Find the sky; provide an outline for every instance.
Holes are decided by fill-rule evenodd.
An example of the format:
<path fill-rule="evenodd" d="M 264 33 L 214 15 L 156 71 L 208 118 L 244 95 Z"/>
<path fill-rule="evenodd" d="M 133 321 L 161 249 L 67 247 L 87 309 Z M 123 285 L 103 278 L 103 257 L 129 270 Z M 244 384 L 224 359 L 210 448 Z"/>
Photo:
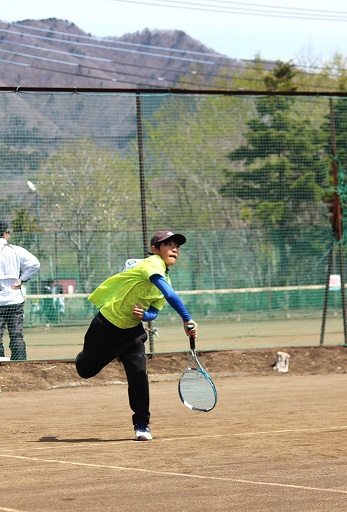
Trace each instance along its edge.
<path fill-rule="evenodd" d="M 146 29 L 155 30 L 180 30 L 215 51 L 230 58 L 241 59 L 252 59 L 258 53 L 263 60 L 280 60 L 287 61 L 310 60 L 329 61 L 337 52 L 347 56 L 347 0 L 269 0 L 230 1 L 226 0 L 63 0 L 56 1 L 38 0 L 32 2 L 25 0 L 17 0 L 13 2 L 2 2 L 0 13 L 0 20 L 7 22 L 56 18 L 72 22 L 85 32 L 99 38 L 116 37 Z"/>

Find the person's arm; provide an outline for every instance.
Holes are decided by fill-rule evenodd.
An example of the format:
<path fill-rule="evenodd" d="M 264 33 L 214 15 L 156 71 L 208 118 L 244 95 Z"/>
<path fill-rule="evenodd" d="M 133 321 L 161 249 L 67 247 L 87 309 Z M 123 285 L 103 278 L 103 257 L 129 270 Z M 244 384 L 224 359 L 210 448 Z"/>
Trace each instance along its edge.
<path fill-rule="evenodd" d="M 164 277 L 158 274 L 155 274 L 150 277 L 150 282 L 156 286 L 163 294 L 168 303 L 172 306 L 181 317 L 184 323 L 184 329 L 187 335 L 196 337 L 198 324 L 194 321 L 184 305 L 182 301 L 173 289 L 171 285 L 166 281 Z M 145 312 L 140 304 L 135 304 L 133 311 L 134 316 L 144 321 L 149 321 L 146 317 L 149 312 L 155 310 L 156 314 L 153 319 L 157 316 L 158 310 L 152 306 Z M 187 328 L 189 324 L 190 329 Z"/>
<path fill-rule="evenodd" d="M 164 277 L 158 274 L 155 274 L 150 277 L 150 280 L 163 294 L 168 303 L 172 306 L 181 317 L 184 323 L 184 329 L 187 336 L 191 336 L 196 337 L 198 324 L 193 320 L 191 316 L 188 312 L 182 301 L 173 289 L 171 285 L 166 281 Z"/>
<path fill-rule="evenodd" d="M 18 252 L 20 259 L 20 274 L 19 279 L 21 282 L 25 282 L 32 278 L 40 269 L 40 262 L 35 256 L 25 249 L 21 247 L 17 246 L 15 249 L 16 252 Z"/>
<path fill-rule="evenodd" d="M 142 320 L 145 322 L 149 322 L 155 320 L 156 317 L 157 319 L 158 313 L 158 309 L 153 306 L 150 306 L 147 311 L 144 311 L 143 313 Z"/>
<path fill-rule="evenodd" d="M 154 274 L 150 278 L 151 283 L 155 285 L 163 294 L 168 303 L 172 306 L 181 317 L 184 322 L 189 322 L 192 318 L 182 301 L 170 284 L 166 281 L 164 277 L 158 274 Z"/>
<path fill-rule="evenodd" d="M 153 320 L 157 317 L 158 313 L 158 309 L 153 306 L 150 306 L 147 311 L 144 310 L 142 306 L 138 303 L 136 303 L 133 308 L 133 315 L 140 320 L 144 321 L 145 322 L 149 322 Z"/>

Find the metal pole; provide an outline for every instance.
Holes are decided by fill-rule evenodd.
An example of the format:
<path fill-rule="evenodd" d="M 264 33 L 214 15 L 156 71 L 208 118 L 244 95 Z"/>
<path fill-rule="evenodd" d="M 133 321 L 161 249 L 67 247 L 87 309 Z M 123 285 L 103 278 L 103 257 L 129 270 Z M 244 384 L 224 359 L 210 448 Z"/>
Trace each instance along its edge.
<path fill-rule="evenodd" d="M 340 244 L 339 247 L 339 262 L 341 281 L 341 289 L 342 311 L 343 317 L 344 339 L 344 346 L 346 346 L 347 348 L 347 324 L 346 309 L 345 288 L 344 268 L 343 261 L 343 251 L 342 244 Z"/>
<path fill-rule="evenodd" d="M 137 130 L 139 163 L 140 188 L 141 202 L 142 227 L 143 245 L 143 252 L 145 258 L 148 254 L 147 220 L 146 207 L 145 180 L 144 165 L 143 140 L 142 120 L 141 105 L 141 97 L 139 93 L 136 93 Z M 154 350 L 154 345 L 152 327 L 152 322 L 148 322 L 148 327 L 149 349 L 150 353 L 149 357 L 152 357 Z"/>
<path fill-rule="evenodd" d="M 145 188 L 144 162 L 143 145 L 142 115 L 141 112 L 141 99 L 140 94 L 136 94 L 136 101 L 137 123 L 138 150 L 139 158 L 139 168 L 140 186 L 141 204 L 142 226 L 143 244 L 144 256 L 146 257 L 148 248 L 147 229 L 146 201 Z"/>
<path fill-rule="evenodd" d="M 59 277 L 59 265 L 58 246 L 58 234 L 56 230 L 54 234 L 55 242 L 55 279 L 58 279 Z"/>
<path fill-rule="evenodd" d="M 38 193 L 38 184 L 33 183 L 33 182 L 29 180 L 28 179 L 27 184 L 29 188 L 35 195 L 35 203 L 37 222 L 36 242 L 37 244 L 37 256 L 40 260 L 41 255 L 40 232 L 40 206 L 39 201 L 40 201 Z M 40 273 L 37 273 L 36 278 L 36 285 L 37 293 L 40 294 L 41 292 L 41 286 Z"/>

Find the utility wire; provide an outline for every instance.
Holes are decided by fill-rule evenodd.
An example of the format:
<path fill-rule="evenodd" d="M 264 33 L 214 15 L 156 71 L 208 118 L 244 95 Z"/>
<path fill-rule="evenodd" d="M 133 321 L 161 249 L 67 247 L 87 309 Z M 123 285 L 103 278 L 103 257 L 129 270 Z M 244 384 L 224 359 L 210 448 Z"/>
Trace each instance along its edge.
<path fill-rule="evenodd" d="M 184 53 L 184 54 L 188 53 L 193 55 L 197 55 L 207 57 L 222 58 L 226 58 L 226 57 L 217 53 L 211 53 L 179 49 L 175 48 L 149 45 L 141 43 L 136 43 L 124 41 L 118 39 L 98 38 L 91 36 L 84 35 L 78 34 L 74 34 L 67 32 L 58 31 L 51 29 L 45 29 L 38 27 L 34 27 L 29 25 L 25 25 L 20 23 L 11 23 L 11 25 L 21 28 L 27 28 L 33 30 L 51 33 L 71 37 L 75 37 L 79 39 L 85 39 L 94 41 L 99 42 L 123 45 L 150 49 L 161 50 L 169 52 Z M 91 45 L 97 48 L 101 46 L 98 44 Z M 49 40 L 52 38 L 46 38 Z M 113 48 L 107 47 L 105 47 L 111 49 Z"/>
<path fill-rule="evenodd" d="M 44 29 L 37 27 L 32 27 L 29 25 L 24 25 L 17 23 L 13 23 L 14 26 L 23 27 L 30 29 L 58 34 L 70 37 L 83 38 L 94 41 L 111 42 L 111 43 L 124 44 L 146 48 L 158 49 L 169 52 L 172 51 L 184 53 L 195 54 L 203 56 L 207 56 L 223 60 L 222 66 L 227 68 L 227 62 L 232 61 L 231 68 L 244 68 L 244 62 L 254 62 L 244 58 L 239 65 L 238 59 L 231 58 L 220 54 L 212 54 L 187 50 L 175 49 L 159 46 L 154 46 L 137 43 L 131 43 L 110 39 L 95 38 L 91 36 L 85 36 L 77 34 L 72 34 L 68 32 L 57 31 L 48 29 Z M 4 29 L 0 29 L 0 33 L 2 31 L 17 35 L 32 37 L 32 38 L 39 37 L 34 34 L 28 34 Z M 117 47 L 102 46 L 95 43 L 93 44 L 88 44 L 89 47 L 97 48 L 101 48 L 105 50 L 121 50 Z M 55 38 L 54 40 L 59 42 L 75 44 L 70 41 Z M 89 56 L 78 54 L 72 54 L 70 51 L 65 53 L 71 55 L 76 55 L 80 58 L 84 57 L 86 58 Z M 40 38 L 50 42 L 54 39 L 50 37 L 42 37 Z M 312 69 L 312 66 L 299 65 L 300 69 L 308 68 Z M 268 64 L 269 61 L 259 59 L 260 63 Z M 326 69 L 323 67 L 315 66 L 314 69 L 319 70 Z M 32 45 L 33 48 L 43 49 L 44 48 Z M 132 53 L 141 55 L 141 52 L 136 51 Z M 11 42 L 13 44 L 19 44 L 23 45 L 23 43 Z M 192 62 L 201 63 L 199 60 L 194 61 L 192 58 Z M 132 66 L 135 64 L 129 63 L 123 63 Z M 58 52 L 58 50 L 51 49 L 50 51 L 54 51 Z M 116 61 L 110 59 L 110 62 L 118 62 Z M 148 54 L 151 56 L 156 56 L 153 54 Z M 97 57 L 90 57 L 93 58 L 97 60 Z M 49 51 L 48 47 L 45 51 Z M 171 58 L 170 56 L 166 56 L 167 58 Z M 207 63 L 216 64 L 212 62 Z M 10 42 L 8 39 L 6 42 Z"/>
<path fill-rule="evenodd" d="M 0 61 L 10 65 L 16 65 L 33 68 L 52 73 L 57 73 L 63 75 L 73 76 L 76 78 L 81 78 L 96 79 L 108 82 L 128 84 L 138 86 L 136 87 L 143 86 L 167 89 L 168 85 L 159 85 L 157 83 L 150 85 L 148 82 L 144 83 L 140 81 L 135 82 L 128 80 L 116 79 L 98 75 L 83 74 L 82 71 L 78 73 L 54 69 L 47 67 L 38 66 L 33 64 L 19 62 L 0 59 Z M 338 87 L 329 87 L 316 84 L 303 84 L 297 83 L 296 85 L 311 89 L 321 89 L 327 91 L 338 91 Z M 234 81 L 240 80 L 244 82 L 263 83 L 263 79 L 259 79 L 239 76 L 225 76 L 224 78 Z M 120 72 L 119 74 L 123 77 L 131 76 L 132 77 L 138 77 L 141 81 L 145 78 L 148 80 L 165 80 L 166 82 L 170 82 L 170 80 L 162 78 L 156 78 L 141 75 L 139 76 L 134 74 Z M 195 82 L 190 82 L 183 77 L 179 80 L 180 85 L 193 86 L 202 85 Z M 83 68 L 95 71 L 104 71 L 110 73 L 117 73 L 117 71 L 113 71 L 97 68 L 90 66 L 80 66 Z M 219 86 L 213 83 L 213 89 L 225 90 L 225 85 Z M 216 78 L 212 75 L 204 75 L 214 80 Z M 204 84 L 205 89 L 209 87 L 208 85 Z M 51 62 L 50 58 L 45 60 Z M 77 68 L 78 64 L 74 64 Z M 223 78 L 220 76 L 217 78 Z"/>
<path fill-rule="evenodd" d="M 8 39 L 0 39 L 0 44 L 10 44 L 43 51 L 61 54 L 62 55 L 73 56 L 79 59 L 88 59 L 110 63 L 138 67 L 143 67 L 149 69 L 158 70 L 162 72 L 178 72 L 178 70 L 166 69 L 161 67 L 138 65 L 131 63 L 117 60 L 91 56 L 87 54 L 74 53 L 74 52 L 58 50 L 50 47 L 45 47 L 23 43 L 22 43 Z M 231 59 L 225 58 L 223 62 L 219 64 L 222 68 L 229 68 L 233 70 L 237 68 L 245 69 L 245 60 L 240 63 Z M 11 34 L 17 34 L 18 33 L 8 30 L 0 29 L 0 32 L 5 31 Z M 323 67 L 315 66 L 314 69 L 319 70 L 326 69 Z M 68 43 L 68 41 L 57 39 L 54 40 L 56 41 Z M 35 38 L 35 35 L 21 34 L 26 36 Z M 53 39 L 48 37 L 43 39 L 50 41 Z M 200 64 L 200 61 L 193 60 L 194 63 Z M 299 66 L 303 69 L 311 66 Z M 268 61 L 260 61 L 259 62 L 268 64 Z M 232 65 L 228 65 L 228 61 L 232 61 Z M 92 45 L 97 49 L 99 45 Z M 204 73 L 199 72 L 198 74 L 203 75 Z M 68 35 L 66 32 L 62 34 Z M 61 31 L 56 33 L 62 33 Z M 219 76 L 216 73 L 215 76 Z"/>
<path fill-rule="evenodd" d="M 276 11 L 275 6 L 252 4 L 241 4 L 237 2 L 229 2 L 220 0 L 218 2 L 208 3 L 185 2 L 184 0 L 159 0 L 154 2 L 137 0 L 112 0 L 115 1 L 121 1 L 125 3 L 132 3 L 144 5 L 150 5 L 160 7 L 166 7 L 192 10 L 197 11 L 219 12 L 232 14 L 286 18 L 325 21 L 332 21 L 347 22 L 347 11 L 328 11 L 309 9 L 298 9 L 295 13 L 294 8 L 278 7 Z M 251 9 L 243 6 L 248 5 L 254 6 Z M 235 4 L 242 5 L 240 8 Z M 283 9 L 290 10 L 287 12 Z"/>
<path fill-rule="evenodd" d="M 93 75 L 80 73 L 76 73 L 62 70 L 58 70 L 55 68 L 44 67 L 32 64 L 12 61 L 7 61 L 3 59 L 0 59 L 0 62 L 4 62 L 10 65 L 18 65 L 31 68 L 40 70 L 52 73 L 57 73 L 62 75 L 66 75 L 73 76 L 76 78 L 81 78 L 96 79 L 101 80 L 107 82 L 120 83 L 133 85 L 137 87 L 141 86 L 146 87 L 161 88 L 166 89 L 169 87 L 166 85 L 160 85 L 159 86 L 157 82 L 151 85 L 147 82 L 145 83 L 140 81 L 145 77 L 142 76 L 134 75 L 126 73 L 125 74 L 121 73 L 121 75 L 137 77 L 141 80 L 134 82 L 130 80 L 113 79 L 108 77 L 97 75 Z M 181 84 L 196 86 L 196 83 L 192 82 L 182 81 Z M 224 87 L 220 87 L 216 86 L 215 89 L 225 89 Z M 86 69 L 93 69 L 93 68 L 86 66 Z M 153 80 L 153 77 L 149 77 L 147 78 Z"/>
<path fill-rule="evenodd" d="M 154 71 L 160 71 L 161 74 L 168 73 L 180 74 L 180 70 L 171 68 L 171 69 L 160 67 L 126 62 L 87 55 L 81 55 L 81 54 L 68 51 L 57 50 L 53 48 L 47 47 L 37 46 L 29 44 L 12 41 L 8 39 L 0 39 L 0 45 L 4 44 L 18 46 L 40 51 L 54 53 L 71 57 L 75 57 L 80 61 L 89 59 L 104 62 L 110 64 L 116 64 L 122 66 L 132 67 L 151 70 Z M 235 63 L 229 66 L 224 63 L 220 64 L 220 69 L 230 69 L 232 73 L 234 70 L 239 68 L 245 72 L 247 69 L 244 64 Z M 210 77 L 212 73 L 205 73 L 202 71 L 183 70 L 183 74 L 188 74 L 189 72 L 196 75 Z M 89 66 L 83 63 L 78 63 L 83 67 L 100 71 L 115 72 L 114 70 Z M 8 53 L 16 54 L 35 59 L 37 56 L 30 54 L 24 54 L 17 52 L 7 50 Z M 53 62 L 58 62 L 62 64 L 71 65 L 71 63 L 64 61 L 60 61 L 53 59 L 40 57 L 41 60 L 45 60 Z M 217 72 L 212 74 L 218 78 L 230 78 L 230 75 L 224 75 Z M 307 73 L 305 74 L 314 76 L 316 73 Z M 127 72 L 121 71 L 118 73 L 127 74 Z M 324 68 L 314 67 L 318 70 Z"/>
<path fill-rule="evenodd" d="M 0 52 L 31 59 L 62 64 L 91 70 L 124 76 L 138 77 L 139 75 L 121 70 L 121 71 L 87 65 L 83 63 L 69 62 L 61 60 L 24 53 L 11 50 L 6 50 L 0 47 Z M 185 80 L 185 76 L 189 74 L 193 74 L 199 77 L 207 77 L 214 80 L 219 79 L 227 79 L 232 80 L 236 79 L 246 81 L 263 82 L 263 79 L 250 78 L 241 76 L 233 75 L 214 74 L 201 72 L 193 72 L 188 70 L 183 72 L 183 77 L 179 80 Z M 164 70 L 161 68 L 153 68 L 152 66 L 138 65 L 133 66 L 143 69 L 147 69 L 151 71 L 155 69 L 167 73 L 179 75 L 178 71 L 173 69 L 169 70 Z M 141 73 L 140 78 L 143 79 L 171 82 L 169 78 L 148 76 Z M 75 76 L 95 78 L 101 78 L 100 76 L 92 77 L 88 75 L 75 74 Z M 6 62 L 10 64 L 15 62 L 2 59 L 2 62 Z M 185 82 L 184 83 L 192 85 L 197 85 L 193 82 Z M 120 65 L 129 65 L 126 63 L 121 61 Z M 39 49 L 49 51 L 51 49 L 41 48 Z M 306 74 L 306 76 L 315 76 L 315 74 Z M 117 79 L 109 79 L 112 81 L 120 81 Z M 67 52 L 63 52 L 63 54 L 72 55 Z M 22 43 L 17 43 L 21 45 L 29 46 Z M 108 61 L 114 63 L 117 61 Z M 305 84 L 296 84 L 300 86 Z M 324 88 L 323 87 L 316 85 L 320 88 Z"/>
<path fill-rule="evenodd" d="M 77 54 L 70 52 L 65 52 L 45 47 L 30 45 L 23 43 L 14 42 L 9 40 L 0 40 L 0 44 L 17 45 L 22 47 L 35 49 L 40 51 L 53 52 L 68 56 L 74 56 L 81 60 L 88 60 L 90 56 L 86 55 Z M 105 59 L 106 63 L 115 64 L 123 66 L 132 67 L 151 70 L 155 70 L 167 73 L 179 73 L 179 70 L 173 68 L 169 69 L 161 68 L 163 67 L 149 66 L 144 64 L 140 64 L 132 63 L 110 59 L 109 60 Z M 93 69 L 101 71 L 116 72 L 115 70 L 108 69 L 104 68 L 100 68 L 89 66 L 83 63 L 78 63 L 78 65 L 89 69 Z M 191 74 L 196 74 L 198 73 L 192 70 Z M 11 53 L 16 54 L 17 52 L 12 51 Z M 27 54 L 28 57 L 31 57 L 31 54 Z M 47 56 L 46 60 L 49 61 L 50 60 Z M 211 75 L 206 73 L 206 77 Z M 0 51 L 3 51 L 0 47 Z M 61 61 L 64 63 L 67 61 Z"/>
<path fill-rule="evenodd" d="M 138 65 L 120 61 L 76 53 L 70 52 L 66 52 L 52 48 L 31 45 L 3 39 L 4 40 L 0 40 L 0 44 L 18 45 L 33 49 L 35 50 L 46 51 L 63 55 L 73 56 L 79 59 L 89 59 L 109 63 L 132 67 L 139 67 L 151 70 L 158 70 L 162 73 L 172 73 L 179 74 L 179 70 L 169 69 L 166 70 L 161 67 Z M 37 59 L 44 61 L 58 63 L 63 65 L 76 66 L 81 66 L 87 69 L 121 75 L 134 77 L 139 76 L 132 73 L 127 73 L 123 71 L 118 71 L 94 67 L 79 63 L 79 64 L 42 57 L 36 55 L 28 54 L 6 50 L 1 51 L 27 58 Z M 48 37 L 44 37 L 5 29 L 0 29 L 0 31 L 17 35 L 32 37 L 38 37 L 40 40 L 60 42 L 75 44 L 75 42 L 68 41 L 60 39 Z M 247 81 L 247 77 L 238 77 L 213 73 L 213 78 L 223 78 L 227 79 L 236 78 Z M 64 32 L 49 30 L 51 33 L 62 34 L 71 37 L 86 37 L 90 40 L 90 36 L 81 36 Z M 143 73 L 140 78 L 142 79 L 155 80 L 164 80 L 167 82 L 171 81 L 167 78 L 160 77 L 154 78 L 151 76 L 143 76 Z M 101 46 L 96 44 L 89 44 L 86 46 L 111 50 L 118 50 L 118 48 Z M 191 74 L 212 78 L 211 74 L 195 71 L 190 71 Z M 235 68 L 240 67 L 244 70 L 246 69 L 243 63 L 241 65 L 234 63 L 231 67 L 231 71 Z M 73 75 L 87 78 L 91 75 L 85 76 L 79 74 L 72 73 Z M 26 25 L 27 28 L 34 29 L 43 30 L 45 29 L 40 29 Z M 90 78 L 107 79 L 104 77 L 94 76 Z M 123 82 L 120 80 L 111 78 L 110 81 L 117 81 L 121 83 Z M 1 58 L 1 62 L 13 63 Z M 186 76 L 189 72 L 187 69 L 183 71 Z M 201 61 L 193 59 L 193 62 L 201 63 Z M 220 67 L 225 68 L 230 67 L 225 64 Z M 193 83 L 184 82 L 191 85 L 197 85 Z M 144 53 L 135 51 L 132 53 L 137 53 L 141 54 Z M 255 79 L 251 78 L 250 81 L 258 81 Z M 24 65 L 26 64 L 14 63 L 17 65 Z M 164 49 L 164 47 L 155 47 L 157 48 Z M 16 25 L 22 27 L 21 23 Z M 202 52 L 195 52 L 198 53 L 204 55 Z M 323 69 L 317 67 L 315 69 Z M 183 52 L 185 50 L 179 50 Z"/>
<path fill-rule="evenodd" d="M 175 60 L 182 61 L 198 63 L 203 64 L 209 64 L 214 65 L 215 63 L 211 61 L 202 60 L 176 56 L 166 55 L 139 50 L 135 50 L 116 47 L 111 47 L 103 45 L 98 45 L 97 47 L 104 50 L 114 50 L 122 52 L 133 53 L 140 55 L 145 55 L 149 56 Z M 22 32 L 18 32 L 6 29 L 0 29 L 0 32 L 10 33 L 16 35 L 32 37 L 37 39 L 58 42 L 64 44 L 70 44 L 71 46 L 71 41 L 67 40 L 43 36 L 35 35 L 30 34 Z M 95 47 L 95 44 L 84 43 L 76 41 L 72 44 L 79 46 Z M 189 54 L 189 51 L 185 52 Z"/>
<path fill-rule="evenodd" d="M 121 71 L 118 70 L 89 66 L 83 63 L 79 63 L 49 58 L 26 53 L 9 50 L 0 47 L 0 52 L 22 57 L 40 60 L 43 61 L 56 63 L 93 70 L 109 73 L 127 76 L 138 76 L 138 75 L 121 70 Z M 37 49 L 44 51 L 53 52 L 65 55 L 77 57 L 79 59 L 93 59 L 93 57 L 83 56 L 69 52 L 64 52 L 48 48 L 38 47 L 21 43 L 14 42 L 7 40 L 1 40 L 0 44 L 11 44 Z M 171 69 L 172 70 L 167 70 L 157 67 L 141 65 L 131 65 L 125 62 L 119 62 L 109 59 L 97 59 L 113 64 L 118 64 L 131 67 L 135 67 L 143 69 L 154 70 L 159 70 L 161 74 L 166 73 L 179 74 L 179 70 Z M 147 76 L 141 73 L 141 79 L 145 79 L 154 80 L 153 76 Z M 191 74 L 197 74 L 212 77 L 212 74 L 205 73 L 191 72 Z M 165 79 L 162 77 L 158 77 L 155 79 L 170 81 L 169 79 Z M 183 72 L 186 76 L 189 72 L 188 70 Z M 7 61 L 2 61 L 10 63 L 14 61 Z M 230 76 L 225 76 L 225 78 L 230 78 Z M 117 81 L 115 78 L 113 81 Z"/>
<path fill-rule="evenodd" d="M 7 50 L 0 48 L 0 52 L 14 55 L 20 57 L 29 58 L 57 64 L 67 65 L 82 69 L 86 69 L 96 71 L 105 72 L 109 74 L 114 74 L 124 76 L 138 77 L 142 80 L 146 79 L 149 80 L 160 80 L 171 81 L 160 77 L 155 78 L 155 77 L 142 74 L 140 75 L 132 73 L 114 70 L 99 68 L 91 66 L 83 65 L 78 63 L 68 62 L 64 61 L 45 57 L 35 56 L 29 54 Z M 114 78 L 115 79 L 104 77 L 98 76 L 84 75 L 81 73 L 67 73 L 78 77 L 108 80 L 114 82 L 122 82 L 121 80 Z M 7 61 L 3 59 L 2 62 L 7 62 L 8 64 L 17 63 L 12 61 Z M 55 70 L 58 72 L 64 73 L 64 71 L 60 70 Z M 30 64 L 26 64 L 29 66 L 34 67 Z M 205 75 L 211 77 L 213 75 Z M 45 68 L 39 68 L 42 69 L 49 69 Z M 192 82 L 191 85 L 195 85 Z"/>

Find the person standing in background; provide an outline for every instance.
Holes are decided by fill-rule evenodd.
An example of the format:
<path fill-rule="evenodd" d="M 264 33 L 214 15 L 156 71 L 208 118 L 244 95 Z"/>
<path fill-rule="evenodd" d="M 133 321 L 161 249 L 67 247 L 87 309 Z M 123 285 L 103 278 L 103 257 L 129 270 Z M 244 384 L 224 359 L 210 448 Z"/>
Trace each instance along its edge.
<path fill-rule="evenodd" d="M 11 232 L 9 225 L 6 221 L 0 219 L 0 357 L 5 357 L 5 352 L 3 342 L 3 337 L 6 326 L 8 330 L 10 341 L 9 345 L 11 352 L 11 360 L 26 360 L 27 356 L 23 332 L 24 316 L 24 298 L 21 285 L 33 277 L 40 270 L 40 262 L 36 257 L 24 248 L 9 243 Z"/>

